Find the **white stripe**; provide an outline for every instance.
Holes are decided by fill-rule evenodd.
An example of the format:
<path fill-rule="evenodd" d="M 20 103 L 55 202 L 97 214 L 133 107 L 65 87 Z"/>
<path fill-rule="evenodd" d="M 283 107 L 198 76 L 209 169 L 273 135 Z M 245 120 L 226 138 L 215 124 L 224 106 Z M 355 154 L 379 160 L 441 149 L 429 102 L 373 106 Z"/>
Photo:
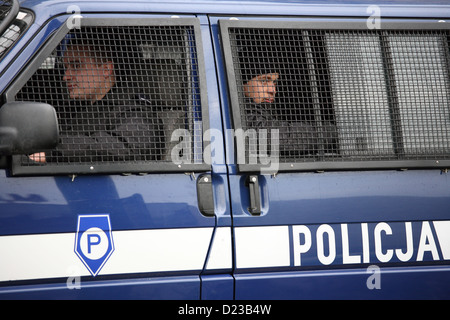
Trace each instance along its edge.
<path fill-rule="evenodd" d="M 289 231 L 288 226 L 267 226 L 265 227 L 239 227 L 235 229 L 236 245 L 236 263 L 238 268 L 267 267 L 275 267 L 290 266 L 290 256 Z"/>
<path fill-rule="evenodd" d="M 130 231 L 119 231 L 113 232 L 115 247 L 115 251 L 108 262 L 104 267 L 100 274 L 113 274 L 128 273 L 149 272 L 168 271 L 201 270 L 205 262 L 206 257 L 212 234 L 213 228 L 192 228 L 187 229 L 168 229 L 152 230 Z"/>
<path fill-rule="evenodd" d="M 232 267 L 232 250 L 231 227 L 220 227 L 215 230 L 212 246 L 210 250 L 208 261 L 206 269 L 210 270 L 213 269 L 227 269 Z"/>
<path fill-rule="evenodd" d="M 68 233 L 64 234 L 50 234 L 11 236 L 0 236 L 0 281 L 8 281 L 44 278 L 52 278 L 65 277 L 73 269 L 83 270 L 82 276 L 91 274 L 85 268 L 74 252 L 75 233 Z"/>
<path fill-rule="evenodd" d="M 180 229 L 167 229 L 124 231 L 113 231 L 115 251 L 98 275 L 128 273 L 174 271 L 201 270 L 204 264 L 211 239 L 213 228 L 182 228 Z M 0 237 L 0 281 L 8 281 L 76 276 L 73 270 L 78 270 L 80 276 L 91 275 L 74 252 L 75 233 L 61 233 L 59 234 L 50 234 L 7 236 Z"/>

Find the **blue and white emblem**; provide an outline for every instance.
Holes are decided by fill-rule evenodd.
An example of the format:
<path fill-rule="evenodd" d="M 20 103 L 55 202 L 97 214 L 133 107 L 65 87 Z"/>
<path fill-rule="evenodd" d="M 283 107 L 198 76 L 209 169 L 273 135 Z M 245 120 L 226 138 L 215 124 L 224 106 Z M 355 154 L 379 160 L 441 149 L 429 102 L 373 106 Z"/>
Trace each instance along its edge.
<path fill-rule="evenodd" d="M 109 258 L 114 250 L 114 246 L 109 215 L 107 214 L 100 214 L 96 215 L 78 215 L 78 223 L 75 241 L 75 252 L 80 259 L 89 271 L 94 277 L 98 274 Z"/>

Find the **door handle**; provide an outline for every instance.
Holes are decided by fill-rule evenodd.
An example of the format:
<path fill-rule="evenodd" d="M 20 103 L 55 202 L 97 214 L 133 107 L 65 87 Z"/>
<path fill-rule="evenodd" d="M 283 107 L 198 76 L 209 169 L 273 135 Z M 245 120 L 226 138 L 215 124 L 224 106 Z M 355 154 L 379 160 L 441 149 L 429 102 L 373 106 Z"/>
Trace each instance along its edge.
<path fill-rule="evenodd" d="M 200 176 L 197 180 L 197 193 L 198 207 L 200 211 L 204 216 L 211 217 L 215 215 L 214 206 L 214 200 L 212 182 L 212 178 L 210 174 L 205 174 Z"/>
<path fill-rule="evenodd" d="M 257 175 L 249 175 L 246 180 L 245 184 L 249 189 L 249 194 L 250 204 L 248 210 L 251 215 L 259 216 L 261 213 L 261 198 L 260 193 L 259 180 Z"/>

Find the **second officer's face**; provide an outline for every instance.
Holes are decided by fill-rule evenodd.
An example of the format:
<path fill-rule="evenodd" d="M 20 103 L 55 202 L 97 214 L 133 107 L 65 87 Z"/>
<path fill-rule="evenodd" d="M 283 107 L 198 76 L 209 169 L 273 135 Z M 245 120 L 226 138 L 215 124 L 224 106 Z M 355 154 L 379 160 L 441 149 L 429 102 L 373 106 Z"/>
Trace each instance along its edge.
<path fill-rule="evenodd" d="M 276 83 L 279 77 L 279 73 L 268 73 L 259 75 L 253 78 L 244 85 L 244 93 L 246 97 L 253 99 L 254 102 L 258 104 L 263 103 L 272 103 L 275 101 L 276 91 Z"/>

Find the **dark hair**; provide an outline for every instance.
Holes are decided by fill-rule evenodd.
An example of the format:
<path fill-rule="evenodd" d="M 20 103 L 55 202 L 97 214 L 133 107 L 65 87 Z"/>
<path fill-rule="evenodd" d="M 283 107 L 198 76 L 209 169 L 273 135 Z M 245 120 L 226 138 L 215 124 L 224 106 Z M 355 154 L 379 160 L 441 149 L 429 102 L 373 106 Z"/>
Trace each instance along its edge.
<path fill-rule="evenodd" d="M 128 87 L 133 88 L 135 86 L 132 80 L 135 75 L 137 62 L 142 55 L 137 42 L 132 35 L 123 28 L 111 27 L 84 27 L 73 31 L 68 47 L 79 46 L 87 47 L 89 48 L 93 58 L 106 62 L 111 61 L 114 65 L 114 70 L 116 78 L 116 82 L 122 87 Z"/>
<path fill-rule="evenodd" d="M 258 75 L 272 73 L 280 73 L 279 62 L 277 55 L 276 49 L 270 46 L 271 41 L 268 42 L 267 35 L 261 34 L 252 29 L 246 29 L 243 33 L 236 36 L 236 42 L 240 69 L 243 82 L 246 82 Z"/>

